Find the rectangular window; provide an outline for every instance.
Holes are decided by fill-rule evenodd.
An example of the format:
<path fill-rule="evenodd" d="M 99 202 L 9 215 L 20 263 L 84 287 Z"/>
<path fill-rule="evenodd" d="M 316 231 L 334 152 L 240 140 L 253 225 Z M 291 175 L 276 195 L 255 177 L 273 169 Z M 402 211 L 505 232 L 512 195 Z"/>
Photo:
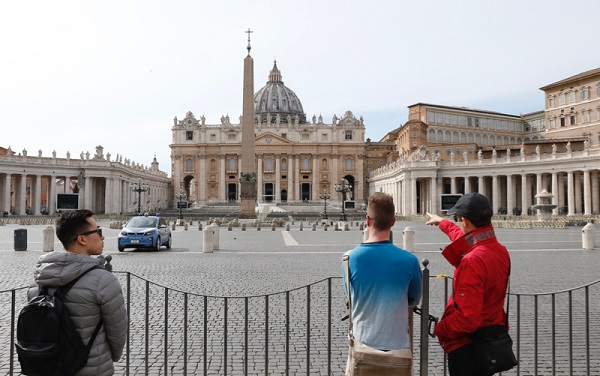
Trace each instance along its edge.
<path fill-rule="evenodd" d="M 548 106 L 549 108 L 553 108 L 554 106 L 554 99 L 553 97 L 549 97 L 548 100 Z"/>
<path fill-rule="evenodd" d="M 561 117 L 560 120 L 560 126 L 563 127 L 566 125 L 566 122 L 564 117 Z"/>
<path fill-rule="evenodd" d="M 301 135 L 301 139 L 304 140 L 308 140 L 310 139 L 310 135 L 306 133 L 304 133 Z"/>
<path fill-rule="evenodd" d="M 570 125 L 572 125 L 576 124 L 576 117 L 575 115 L 571 115 L 570 118 Z"/>
<path fill-rule="evenodd" d="M 191 131 L 186 131 L 186 140 L 193 140 L 193 133 L 195 132 Z"/>
<path fill-rule="evenodd" d="M 590 122 L 590 112 L 588 111 L 583 111 L 582 116 L 583 114 L 583 122 L 585 123 Z"/>
<path fill-rule="evenodd" d="M 282 138 L 287 139 L 287 134 L 286 133 L 282 133 L 281 136 Z"/>
<path fill-rule="evenodd" d="M 564 105 L 566 100 L 566 95 L 563 93 L 562 92 L 559 96 L 559 105 Z"/>
<path fill-rule="evenodd" d="M 210 141 L 216 141 L 216 134 L 210 134 Z"/>
<path fill-rule="evenodd" d="M 582 89 L 581 94 L 581 98 L 582 100 L 586 100 L 589 99 L 589 88 L 586 87 Z"/>
<path fill-rule="evenodd" d="M 236 139 L 236 134 L 234 133 L 229 133 L 228 136 L 228 140 L 231 141 L 235 141 Z"/>
<path fill-rule="evenodd" d="M 569 94 L 569 99 L 570 103 L 574 103 L 575 101 L 575 92 L 573 91 L 572 90 Z"/>
<path fill-rule="evenodd" d="M 327 141 L 328 139 L 328 135 L 325 133 L 323 133 L 322 136 L 322 141 Z"/>
<path fill-rule="evenodd" d="M 352 140 L 352 131 L 346 131 L 345 134 L 345 140 Z"/>
<path fill-rule="evenodd" d="M 345 168 L 346 166 L 346 171 L 352 171 L 352 159 L 347 159 L 346 161 Z"/>

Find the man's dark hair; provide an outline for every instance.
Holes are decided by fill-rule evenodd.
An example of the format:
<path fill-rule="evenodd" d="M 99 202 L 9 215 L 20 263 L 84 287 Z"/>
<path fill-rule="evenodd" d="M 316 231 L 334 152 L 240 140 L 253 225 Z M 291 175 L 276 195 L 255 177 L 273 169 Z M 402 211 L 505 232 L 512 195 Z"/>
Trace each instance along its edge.
<path fill-rule="evenodd" d="M 367 214 L 371 220 L 374 228 L 380 231 L 389 230 L 393 225 L 395 217 L 395 206 L 391 195 L 381 192 L 376 192 L 370 196 L 368 201 Z"/>
<path fill-rule="evenodd" d="M 94 215 L 90 210 L 84 209 L 73 211 L 63 213 L 58 219 L 55 224 L 57 237 L 63 245 L 66 250 L 75 242 L 77 235 L 88 230 L 89 222 L 86 220 Z"/>

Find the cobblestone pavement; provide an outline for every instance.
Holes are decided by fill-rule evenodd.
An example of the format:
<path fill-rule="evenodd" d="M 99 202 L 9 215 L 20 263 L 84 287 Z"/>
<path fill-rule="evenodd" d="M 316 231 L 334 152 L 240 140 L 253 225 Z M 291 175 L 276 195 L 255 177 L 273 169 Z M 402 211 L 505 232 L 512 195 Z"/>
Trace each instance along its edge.
<path fill-rule="evenodd" d="M 331 288 L 331 344 L 332 374 L 341 376 L 346 354 L 346 323 L 338 319 L 346 313 L 341 285 L 341 254 L 362 240 L 362 233 L 355 224 L 348 232 L 313 230 L 304 223 L 304 231 L 299 231 L 299 223 L 293 224 L 290 232 L 263 227 L 260 232 L 249 226 L 247 231 L 220 229 L 220 248 L 211 254 L 202 252 L 202 234 L 196 222 L 186 231 L 180 226 L 173 233 L 173 249 L 156 252 L 138 250 L 116 251 L 117 230 L 108 228 L 109 223 L 101 221 L 105 236 L 105 255 L 111 255 L 115 272 L 132 272 L 128 290 L 126 273 L 117 273 L 130 300 L 131 336 L 128 361 L 130 373 L 156 375 L 183 374 L 184 357 L 187 357 L 187 374 L 203 374 L 205 362 L 208 374 L 243 375 L 247 360 L 248 374 L 284 375 L 287 362 L 291 374 L 327 375 L 328 321 L 328 292 Z M 554 315 L 552 311 L 552 295 L 539 297 L 536 305 L 533 297 L 523 296 L 511 299 L 511 324 L 514 341 L 518 342 L 521 361 L 520 375 L 552 374 L 552 337 L 557 344 L 554 365 L 557 373 L 587 374 L 586 347 L 590 354 L 590 374 L 600 375 L 600 286 L 594 286 L 571 293 L 571 312 L 568 294 L 556 294 Z M 600 248 L 593 251 L 581 251 L 581 226 L 564 229 L 497 229 L 498 238 L 510 249 L 512 261 L 511 294 L 542 293 L 570 289 L 600 279 Z M 0 226 L 0 291 L 30 284 L 36 259 L 42 254 L 42 231 L 46 226 Z M 439 253 L 449 241 L 437 228 L 418 223 L 398 222 L 394 228 L 394 242 L 401 246 L 403 230 L 409 227 L 415 231 L 415 254 L 420 260 L 428 259 L 431 275 L 452 274 L 452 269 Z M 11 293 L 1 293 L 0 301 L 0 374 L 9 374 Z M 444 279 L 431 278 L 431 313 L 440 317 L 444 304 Z M 429 375 L 443 375 L 443 355 L 435 342 L 429 346 Z M 28 251 L 14 252 L 14 229 L 28 229 Z M 24 304 L 24 292 L 16 291 L 16 311 Z M 124 374 L 127 361 L 125 356 L 117 366 L 117 374 Z M 415 347 L 419 342 L 419 324 L 415 322 Z M 584 302 L 589 301 L 587 329 Z M 286 311 L 290 313 L 290 325 L 286 327 Z M 187 304 L 187 326 L 182 308 Z M 569 351 L 573 352 L 573 365 L 569 364 Z M 418 364 L 419 352 L 416 348 L 415 359 Z M 55 249 L 62 250 L 60 243 L 56 242 Z M 152 281 L 147 290 L 145 279 Z M 571 322 L 573 335 L 567 330 Z M 308 340 L 306 326 L 311 328 Z M 600 246 L 600 233 L 595 243 Z M 586 332 L 590 339 L 586 346 Z"/>

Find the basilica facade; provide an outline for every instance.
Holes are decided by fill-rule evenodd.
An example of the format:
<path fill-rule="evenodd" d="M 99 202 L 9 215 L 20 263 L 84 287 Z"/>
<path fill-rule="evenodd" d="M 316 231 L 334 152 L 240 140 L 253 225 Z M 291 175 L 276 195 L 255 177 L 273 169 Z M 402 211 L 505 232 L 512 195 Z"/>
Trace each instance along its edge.
<path fill-rule="evenodd" d="M 357 118 L 350 110 L 341 115 L 333 115 L 330 122 L 315 114 L 308 120 L 299 97 L 284 84 L 276 62 L 268 75 L 268 83 L 254 94 L 254 123 L 257 203 L 297 203 L 317 201 L 326 194 L 332 201 L 340 201 L 342 196 L 334 190 L 345 179 L 352 187 L 346 199 L 361 205 L 366 194 L 365 179 L 365 127 L 362 117 Z M 203 204 L 239 201 L 242 141 L 242 117 L 235 123 L 227 116 L 222 116 L 219 124 L 207 123 L 204 116 L 197 117 L 189 111 L 181 121 L 175 118 L 172 130 L 173 141 L 171 147 L 173 179 L 174 188 L 183 192 L 189 201 L 199 206 Z"/>

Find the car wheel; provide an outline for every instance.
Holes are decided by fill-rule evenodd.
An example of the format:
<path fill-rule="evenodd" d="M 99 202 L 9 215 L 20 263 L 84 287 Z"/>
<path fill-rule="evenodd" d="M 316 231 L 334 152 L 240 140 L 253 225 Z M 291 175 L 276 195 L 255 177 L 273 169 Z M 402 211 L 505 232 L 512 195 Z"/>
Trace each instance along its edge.
<path fill-rule="evenodd" d="M 119 245 L 118 250 L 119 252 L 123 252 L 125 248 L 120 246 Z"/>
<path fill-rule="evenodd" d="M 161 240 L 160 236 L 158 236 L 156 241 L 155 248 L 156 251 L 159 251 L 161 247 Z"/>
<path fill-rule="evenodd" d="M 172 245 L 172 236 L 170 235 L 168 239 L 168 241 L 166 245 L 167 250 L 168 249 L 171 249 Z"/>

